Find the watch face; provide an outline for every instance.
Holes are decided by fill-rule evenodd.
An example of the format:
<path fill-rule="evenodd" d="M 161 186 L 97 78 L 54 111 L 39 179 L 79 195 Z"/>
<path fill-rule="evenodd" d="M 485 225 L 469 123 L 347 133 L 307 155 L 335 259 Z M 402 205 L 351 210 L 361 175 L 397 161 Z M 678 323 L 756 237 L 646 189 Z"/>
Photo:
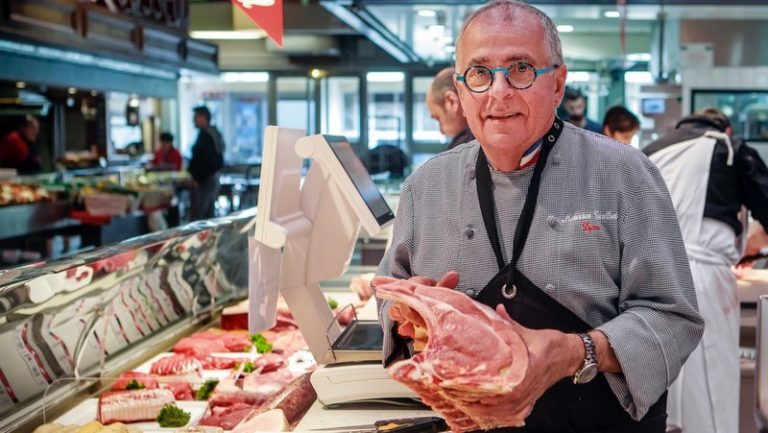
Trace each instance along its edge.
<path fill-rule="evenodd" d="M 598 368 L 597 364 L 590 363 L 584 366 L 578 375 L 577 382 L 579 384 L 584 384 L 589 382 L 596 377 L 598 372 Z"/>

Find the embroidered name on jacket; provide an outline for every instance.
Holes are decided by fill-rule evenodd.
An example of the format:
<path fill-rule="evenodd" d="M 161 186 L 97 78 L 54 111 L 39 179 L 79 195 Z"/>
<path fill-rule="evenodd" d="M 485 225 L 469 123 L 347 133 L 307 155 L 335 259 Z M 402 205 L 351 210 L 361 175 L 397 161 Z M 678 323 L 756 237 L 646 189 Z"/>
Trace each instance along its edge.
<path fill-rule="evenodd" d="M 579 212 L 568 214 L 564 217 L 557 220 L 562 224 L 576 222 L 580 222 L 592 220 L 603 221 L 614 221 L 618 219 L 618 213 L 615 211 L 596 211 L 592 212 Z"/>

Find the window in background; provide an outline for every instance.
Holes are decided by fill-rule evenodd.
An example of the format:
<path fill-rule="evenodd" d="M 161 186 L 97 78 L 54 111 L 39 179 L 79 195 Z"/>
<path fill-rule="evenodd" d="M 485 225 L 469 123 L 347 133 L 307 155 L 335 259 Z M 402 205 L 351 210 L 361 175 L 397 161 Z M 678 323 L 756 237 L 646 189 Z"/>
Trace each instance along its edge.
<path fill-rule="evenodd" d="M 367 74 L 368 134 L 368 148 L 372 149 L 382 145 L 390 145 L 404 150 L 405 139 L 404 98 L 405 78 L 403 72 L 371 72 Z"/>
<path fill-rule="evenodd" d="M 433 79 L 432 77 L 415 77 L 413 81 L 413 100 L 414 104 L 413 117 L 413 139 L 414 143 L 436 143 L 445 144 L 448 138 L 440 132 L 440 128 L 438 122 L 432 118 L 425 101 L 426 95 Z"/>
<path fill-rule="evenodd" d="M 314 84 L 314 80 L 306 77 L 279 77 L 277 80 L 277 125 L 283 127 L 293 128 L 305 130 L 309 134 L 315 133 L 315 108 L 313 96 Z"/>
<path fill-rule="evenodd" d="M 268 109 L 267 102 L 267 88 L 269 74 L 261 72 L 226 72 L 212 79 L 207 77 L 199 78 L 184 77 L 180 82 L 180 92 L 179 97 L 181 132 L 178 145 L 183 155 L 188 157 L 198 134 L 193 125 L 192 107 L 199 105 L 206 105 L 212 113 L 212 124 L 218 128 L 225 140 L 225 161 L 229 164 L 245 164 L 261 162 L 263 132 L 267 122 Z"/>
<path fill-rule="evenodd" d="M 360 138 L 360 120 L 359 77 L 330 77 L 322 80 L 321 97 L 321 132 L 325 134 L 341 135 L 347 138 L 350 143 L 358 143 Z"/>

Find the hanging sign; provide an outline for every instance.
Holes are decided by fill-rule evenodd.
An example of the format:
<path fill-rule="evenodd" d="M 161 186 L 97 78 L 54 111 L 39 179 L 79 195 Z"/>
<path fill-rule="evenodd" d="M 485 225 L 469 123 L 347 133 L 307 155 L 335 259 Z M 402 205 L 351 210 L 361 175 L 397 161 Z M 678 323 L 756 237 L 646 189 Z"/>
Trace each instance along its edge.
<path fill-rule="evenodd" d="M 283 47 L 283 0 L 232 0 L 232 2 L 244 12 L 249 18 L 253 22 L 265 31 L 268 36 L 281 48 Z"/>

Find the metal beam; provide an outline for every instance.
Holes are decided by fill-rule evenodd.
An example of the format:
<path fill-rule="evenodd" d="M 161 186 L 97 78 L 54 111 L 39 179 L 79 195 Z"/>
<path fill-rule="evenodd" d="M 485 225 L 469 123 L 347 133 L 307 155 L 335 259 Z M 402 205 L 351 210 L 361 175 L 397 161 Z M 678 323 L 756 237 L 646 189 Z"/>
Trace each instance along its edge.
<path fill-rule="evenodd" d="M 330 0 L 321 0 L 320 4 L 342 21 L 360 33 L 401 63 L 410 63 L 421 62 L 422 60 L 411 48 L 388 30 L 377 18 L 364 8 L 359 8 L 355 6 L 347 6 L 349 2 L 341 2 Z"/>

